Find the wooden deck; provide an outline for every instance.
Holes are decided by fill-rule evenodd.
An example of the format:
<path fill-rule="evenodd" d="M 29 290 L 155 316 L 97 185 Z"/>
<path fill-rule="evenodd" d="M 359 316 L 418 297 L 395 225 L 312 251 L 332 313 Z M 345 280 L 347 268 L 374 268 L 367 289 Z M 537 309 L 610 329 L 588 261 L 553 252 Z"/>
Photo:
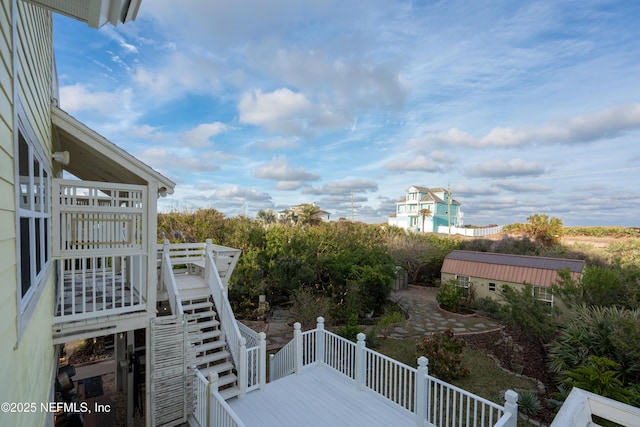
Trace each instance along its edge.
<path fill-rule="evenodd" d="M 358 391 L 353 381 L 329 367 L 311 365 L 304 368 L 300 375 L 293 374 L 267 384 L 265 389 L 251 392 L 241 399 L 232 399 L 227 402 L 247 427 L 292 426 L 318 427 L 335 426 L 381 426 L 398 427 L 415 425 L 415 416 L 407 411 L 379 397 L 369 390 Z"/>
<path fill-rule="evenodd" d="M 180 273 L 174 275 L 176 283 L 180 296 L 181 297 L 189 297 L 205 295 L 209 295 L 211 291 L 205 282 L 204 278 L 202 275 L 190 273 Z"/>

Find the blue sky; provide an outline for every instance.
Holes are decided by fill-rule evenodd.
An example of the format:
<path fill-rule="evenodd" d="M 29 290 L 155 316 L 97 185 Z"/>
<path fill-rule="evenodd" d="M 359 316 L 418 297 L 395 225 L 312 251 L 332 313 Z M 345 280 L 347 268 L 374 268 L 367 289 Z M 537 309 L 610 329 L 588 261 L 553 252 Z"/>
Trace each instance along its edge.
<path fill-rule="evenodd" d="M 385 222 L 408 186 L 450 187 L 463 212 L 465 224 L 525 222 L 528 215 L 539 212 L 562 218 L 566 225 L 640 225 L 640 1 L 499 1 L 293 0 L 195 1 L 144 0 L 135 22 L 96 30 L 62 16 L 54 17 L 54 38 L 62 108 L 176 182 L 175 194 L 159 201 L 159 209 L 185 211 L 210 206 L 232 217 L 243 212 L 251 217 L 260 209 L 281 210 L 293 204 L 314 202 L 333 216 L 351 218 L 353 202 L 356 221 Z"/>

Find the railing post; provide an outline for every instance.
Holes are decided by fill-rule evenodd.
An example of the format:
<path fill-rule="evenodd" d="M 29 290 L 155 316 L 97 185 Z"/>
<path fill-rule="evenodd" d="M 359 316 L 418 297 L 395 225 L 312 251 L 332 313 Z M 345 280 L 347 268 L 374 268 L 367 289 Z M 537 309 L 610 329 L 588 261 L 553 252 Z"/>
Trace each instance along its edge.
<path fill-rule="evenodd" d="M 207 426 L 211 425 L 210 424 L 210 419 L 215 418 L 217 414 L 211 413 L 214 409 L 211 408 L 212 396 L 214 392 L 218 392 L 218 387 L 219 389 L 218 383 L 219 377 L 216 371 L 212 371 L 207 377 L 209 381 L 209 392 L 207 396 L 208 402 L 209 411 L 209 415 L 207 419 Z"/>
<path fill-rule="evenodd" d="M 258 355 L 259 360 L 258 361 L 259 388 L 262 389 L 265 387 L 266 383 L 266 335 L 264 332 L 260 332 L 258 335 L 259 352 Z"/>
<path fill-rule="evenodd" d="M 365 348 L 366 346 L 365 341 L 366 337 L 364 333 L 358 333 L 357 336 L 356 352 L 355 357 L 355 375 L 356 385 L 358 390 L 363 390 L 364 388 L 366 367 Z"/>
<path fill-rule="evenodd" d="M 294 325 L 294 359 L 295 373 L 300 374 L 302 369 L 303 363 L 303 342 L 301 330 L 301 324 L 297 321 Z"/>
<path fill-rule="evenodd" d="M 245 397 L 248 384 L 248 366 L 247 362 L 246 339 L 240 336 L 238 344 L 238 365 L 237 369 L 238 375 L 238 380 L 240 389 L 240 393 L 239 398 Z"/>
<path fill-rule="evenodd" d="M 205 265 L 204 277 L 207 284 L 209 284 L 209 280 L 211 272 L 210 269 L 209 264 L 207 261 L 207 255 L 208 253 L 212 253 L 212 240 L 210 239 L 206 239 L 205 242 L 205 246 L 204 267 Z"/>
<path fill-rule="evenodd" d="M 422 427 L 429 416 L 428 380 L 428 359 L 422 355 L 418 360 L 418 365 L 416 377 L 416 383 L 415 385 L 416 389 L 415 393 L 416 399 L 415 405 L 416 421 L 416 426 Z"/>
<path fill-rule="evenodd" d="M 505 427 L 516 427 L 518 418 L 518 403 L 517 405 L 518 398 L 518 393 L 512 390 L 507 390 L 505 393 L 505 412 L 511 413 L 511 417 L 507 423 Z"/>
<path fill-rule="evenodd" d="M 270 376 L 269 374 L 270 380 L 271 381 L 275 380 L 274 379 L 275 367 L 275 354 L 269 354 L 269 370 Z"/>
<path fill-rule="evenodd" d="M 317 317 L 316 344 L 316 364 L 324 363 L 324 345 L 325 341 L 324 318 L 322 317 Z"/>

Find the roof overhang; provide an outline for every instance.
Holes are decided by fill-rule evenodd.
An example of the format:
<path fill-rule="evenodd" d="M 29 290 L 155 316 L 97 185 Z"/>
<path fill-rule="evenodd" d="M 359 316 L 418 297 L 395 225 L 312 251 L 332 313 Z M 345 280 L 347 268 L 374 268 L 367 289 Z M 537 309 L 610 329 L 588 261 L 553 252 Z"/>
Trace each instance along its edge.
<path fill-rule="evenodd" d="M 105 182 L 147 185 L 152 182 L 157 182 L 159 195 L 173 194 L 175 183 L 114 144 L 59 108 L 52 105 L 51 116 L 53 130 L 61 151 L 68 151 L 70 155 L 70 162 L 64 166 L 64 169 L 82 180 Z"/>
<path fill-rule="evenodd" d="M 126 23 L 130 21 L 135 20 L 142 0 L 23 0 L 35 4 L 54 12 L 85 22 L 91 27 L 98 28 L 104 25 L 108 22 L 115 26 L 119 23 Z"/>

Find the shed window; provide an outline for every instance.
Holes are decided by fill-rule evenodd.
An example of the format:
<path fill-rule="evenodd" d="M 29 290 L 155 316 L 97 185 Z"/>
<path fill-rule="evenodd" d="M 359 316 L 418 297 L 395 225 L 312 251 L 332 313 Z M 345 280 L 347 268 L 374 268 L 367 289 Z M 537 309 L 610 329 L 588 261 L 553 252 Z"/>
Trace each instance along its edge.
<path fill-rule="evenodd" d="M 496 291 L 496 284 L 494 283 L 489 283 L 488 287 L 489 289 L 489 291 L 494 292 Z"/>
<path fill-rule="evenodd" d="M 534 297 L 538 300 L 550 306 L 553 306 L 553 301 L 554 303 L 552 292 L 550 288 L 542 287 L 534 287 L 533 289 Z"/>

